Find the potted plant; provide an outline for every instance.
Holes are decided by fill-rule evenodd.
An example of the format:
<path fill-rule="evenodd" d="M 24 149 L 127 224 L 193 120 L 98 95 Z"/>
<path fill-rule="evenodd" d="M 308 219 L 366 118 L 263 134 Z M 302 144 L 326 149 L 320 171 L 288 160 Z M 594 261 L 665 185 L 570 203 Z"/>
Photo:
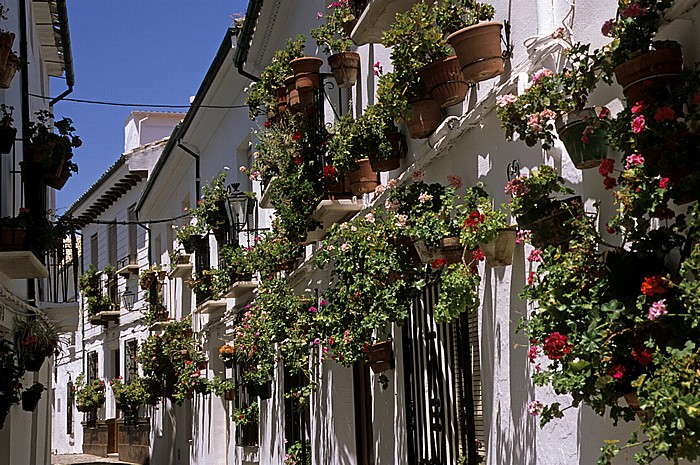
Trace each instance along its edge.
<path fill-rule="evenodd" d="M 9 153 L 14 145 L 17 129 L 12 126 L 13 120 L 12 114 L 15 107 L 6 105 L 4 103 L 0 105 L 0 110 L 1 114 L 0 119 L 0 153 L 6 154 Z"/>
<path fill-rule="evenodd" d="M 0 71 L 4 70 L 7 64 L 15 38 L 15 34 L 12 32 L 0 29 Z M 0 19 L 5 21 L 9 18 L 6 17 L 8 10 L 4 5 L 0 4 Z"/>
<path fill-rule="evenodd" d="M 310 35 L 316 40 L 318 47 L 324 47 L 325 53 L 329 55 L 328 62 L 336 82 L 340 88 L 349 88 L 355 85 L 360 66 L 360 57 L 358 53 L 349 50 L 353 45 L 346 26 L 355 19 L 353 12 L 347 0 L 342 0 L 331 3 L 328 7 L 331 13 L 317 14 L 317 19 L 325 18 L 327 23 L 311 30 Z"/>
<path fill-rule="evenodd" d="M 17 72 L 23 65 L 23 60 L 16 54 L 12 51 L 10 51 L 7 60 L 6 64 L 4 68 L 0 73 L 0 89 L 6 89 L 10 88 L 13 79 Z"/>
<path fill-rule="evenodd" d="M 549 245 L 559 245 L 567 242 L 571 236 L 571 229 L 567 222 L 581 213 L 581 197 L 569 197 L 575 192 L 570 187 L 564 186 L 564 179 L 557 173 L 555 169 L 547 165 L 541 165 L 537 171 L 532 171 L 527 175 L 522 175 L 508 182 L 505 191 L 513 197 L 510 204 L 511 213 L 517 218 L 520 229 L 531 231 L 533 245 L 539 249 Z"/>
<path fill-rule="evenodd" d="M 249 116 L 253 121 L 260 113 L 262 107 L 268 115 L 273 116 L 277 114 L 279 100 L 276 93 L 277 89 L 285 86 L 285 79 L 293 73 L 289 63 L 294 59 L 303 56 L 306 39 L 303 35 L 299 35 L 294 39 L 288 39 L 285 49 L 276 51 L 269 66 L 264 69 L 260 76 L 260 80 L 255 83 L 249 88 L 249 92 L 245 102 L 249 109 Z"/>
<path fill-rule="evenodd" d="M 681 49 L 675 41 L 654 41 L 659 25 L 663 22 L 665 11 L 673 5 L 673 0 L 642 0 L 631 2 L 619 0 L 618 5 L 617 18 L 606 21 L 602 28 L 603 34 L 613 38 L 607 49 L 608 57 L 606 71 L 610 74 L 614 74 L 630 104 L 648 100 L 653 94 L 666 92 L 665 86 L 681 75 L 683 64 Z"/>
<path fill-rule="evenodd" d="M 284 464 L 287 465 L 311 465 L 312 461 L 311 440 L 307 440 L 305 441 L 296 441 L 289 446 L 286 452 Z"/>
<path fill-rule="evenodd" d="M 544 149 L 552 148 L 555 138 L 554 128 L 564 144 L 570 157 L 578 169 L 588 169 L 598 166 L 607 155 L 607 150 L 603 120 L 610 114 L 605 107 L 587 107 L 588 95 L 601 77 L 603 55 L 600 51 L 589 52 L 589 44 L 573 44 L 567 53 L 569 66 L 557 74 L 543 67 L 534 74 L 525 93 L 517 97 L 511 94 L 497 97 L 497 113 L 508 140 L 512 140 L 515 133 L 529 146 L 533 146 L 540 140 Z"/>
<path fill-rule="evenodd" d="M 59 177 L 64 169 L 69 173 L 77 172 L 77 165 L 71 161 L 73 154 L 73 149 L 81 146 L 83 141 L 74 133 L 75 129 L 70 118 L 64 118 L 53 122 L 52 129 L 53 114 L 45 110 L 40 110 L 35 113 L 37 121 L 30 121 L 27 125 L 24 133 L 25 149 L 31 152 L 33 161 L 40 166 L 44 175 L 48 177 Z M 54 128 L 59 132 L 54 132 Z"/>
<path fill-rule="evenodd" d="M 490 22 L 495 14 L 495 10 L 491 5 L 470 0 L 448 0 L 437 7 L 438 23 L 443 33 L 447 35 L 446 40 L 454 50 L 461 66 L 462 75 L 467 82 L 479 82 L 502 74 L 504 70 L 504 59 L 502 55 L 500 44 L 500 32 L 502 28 L 502 24 L 495 22 Z"/>
<path fill-rule="evenodd" d="M 392 346 L 392 339 L 390 338 L 385 340 L 376 342 L 372 344 L 368 344 L 363 348 L 367 355 L 367 363 L 374 373 L 381 373 L 394 367 L 394 356 Z"/>
<path fill-rule="evenodd" d="M 110 385 L 112 389 L 115 401 L 116 407 L 132 416 L 138 410 L 139 406 L 146 404 L 153 403 L 151 396 L 148 391 L 148 381 L 142 378 L 137 376 L 127 383 L 124 383 L 123 378 L 120 377 L 110 380 Z"/>
<path fill-rule="evenodd" d="M 19 363 L 15 346 L 11 341 L 0 338 L 0 428 L 1 430 L 12 405 L 19 403 L 20 399 L 20 394 L 21 380 L 24 374 L 24 369 Z"/>
<path fill-rule="evenodd" d="M 29 210 L 21 207 L 17 216 L 0 218 L 0 250 L 23 250 L 25 246 L 26 234 L 28 226 L 32 223 L 32 219 L 29 214 Z"/>
<path fill-rule="evenodd" d="M 273 226 L 272 230 L 267 232 L 261 236 L 259 241 L 257 241 L 251 252 L 251 260 L 255 268 L 262 273 L 268 273 L 272 271 L 276 271 L 291 270 L 302 252 L 300 245 L 288 239 L 279 228 Z"/>
<path fill-rule="evenodd" d="M 15 319 L 13 331 L 13 337 L 15 345 L 18 349 L 18 358 L 27 370 L 35 372 L 40 370 L 45 358 L 55 353 L 58 353 L 59 335 L 57 326 L 50 322 L 43 320 L 38 317 L 30 317 L 26 319 Z"/>
<path fill-rule="evenodd" d="M 76 382 L 73 388 L 75 392 L 76 408 L 81 412 L 94 412 L 105 403 L 105 385 L 104 381 L 98 378 L 88 382 L 84 379 L 86 374 L 82 373 L 76 378 Z"/>
<path fill-rule="evenodd" d="M 249 425 L 258 423 L 259 415 L 259 411 L 258 402 L 253 402 L 246 407 L 240 408 L 233 411 L 232 418 L 236 425 L 241 426 Z"/>
<path fill-rule="evenodd" d="M 220 358 L 226 367 L 229 368 L 233 367 L 233 365 L 236 359 L 236 351 L 234 346 L 230 344 L 225 344 L 220 347 L 218 354 Z"/>
<path fill-rule="evenodd" d="M 27 411 L 33 412 L 36 408 L 40 399 L 41 399 L 42 393 L 46 388 L 41 383 L 35 382 L 32 386 L 24 390 L 21 397 L 22 401 L 22 410 Z"/>
<path fill-rule="evenodd" d="M 210 383 L 212 391 L 215 395 L 220 397 L 224 397 L 224 400 L 234 400 L 236 385 L 234 381 L 230 380 L 217 376 L 215 376 Z"/>
<path fill-rule="evenodd" d="M 201 236 L 206 233 L 206 232 L 202 224 L 198 222 L 195 224 L 187 224 L 179 228 L 176 236 L 178 240 L 182 245 L 186 252 L 190 254 L 193 253 L 203 245 L 206 239 Z"/>

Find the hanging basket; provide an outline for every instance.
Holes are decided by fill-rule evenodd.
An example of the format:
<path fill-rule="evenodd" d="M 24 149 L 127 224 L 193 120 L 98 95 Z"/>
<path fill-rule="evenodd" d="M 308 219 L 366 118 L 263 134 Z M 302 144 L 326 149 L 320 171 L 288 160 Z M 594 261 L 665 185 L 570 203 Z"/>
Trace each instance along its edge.
<path fill-rule="evenodd" d="M 464 79 L 457 56 L 453 55 L 448 57 L 437 60 L 423 67 L 419 72 L 420 77 L 422 78 L 432 99 L 434 99 L 441 108 L 452 106 L 464 101 L 468 91 L 468 84 Z"/>
<path fill-rule="evenodd" d="M 0 226 L 0 250 L 7 251 L 16 251 L 23 250 L 24 248 L 26 236 L 26 229 L 20 228 L 13 228 L 5 226 Z"/>
<path fill-rule="evenodd" d="M 435 131 L 443 120 L 442 111 L 436 101 L 431 98 L 416 99 L 408 102 L 412 107 L 412 114 L 411 118 L 407 120 L 409 135 L 412 139 L 422 139 L 426 138 Z"/>
<path fill-rule="evenodd" d="M 41 354 L 33 353 L 30 352 L 25 355 L 24 360 L 24 366 L 27 371 L 35 372 L 39 372 L 44 363 L 46 356 Z"/>
<path fill-rule="evenodd" d="M 45 184 L 53 189 L 60 190 L 64 187 L 71 175 L 70 171 L 63 165 L 61 170 L 58 176 L 49 176 L 44 178 Z"/>
<path fill-rule="evenodd" d="M 461 29 L 449 35 L 447 40 L 454 50 L 459 60 L 463 77 L 468 82 L 478 82 L 498 76 L 504 72 L 504 60 L 502 54 L 500 32 L 503 24 L 495 22 L 485 22 Z"/>
<path fill-rule="evenodd" d="M 356 52 L 342 52 L 328 57 L 328 63 L 339 88 L 352 88 L 356 83 L 360 67 L 360 55 Z"/>
<path fill-rule="evenodd" d="M 4 89 L 8 89 L 11 85 L 13 79 L 17 71 L 21 66 L 21 62 L 17 56 L 12 52 L 11 52 L 7 60 L 7 63 L 4 69 L 0 74 L 0 88 Z"/>
<path fill-rule="evenodd" d="M 307 57 L 296 58 L 289 63 L 295 76 L 295 86 L 298 91 L 315 91 L 319 89 L 320 81 L 319 71 L 323 61 L 317 57 Z"/>
<path fill-rule="evenodd" d="M 672 83 L 681 75 L 683 67 L 683 60 L 681 48 L 673 48 L 664 48 L 639 55 L 615 67 L 614 72 L 618 84 L 623 87 L 623 92 L 628 101 L 633 104 L 640 101 L 651 101 L 658 90 Z"/>
<path fill-rule="evenodd" d="M 22 410 L 32 412 L 35 410 L 40 400 L 42 395 L 41 391 L 30 392 L 26 391 L 22 393 L 21 402 L 22 400 Z"/>
<path fill-rule="evenodd" d="M 574 217 L 571 215 L 578 215 L 582 214 L 582 201 L 580 196 L 575 196 L 555 203 L 559 206 L 552 209 L 546 214 L 536 218 L 529 215 L 521 215 L 518 219 L 518 224 L 521 229 L 531 230 L 531 241 L 533 246 L 539 249 L 542 249 L 550 245 L 555 246 L 561 245 L 569 242 L 572 235 L 571 228 L 567 223 Z"/>
<path fill-rule="evenodd" d="M 369 158 L 364 158 L 357 161 L 358 169 L 347 173 L 348 180 L 350 184 L 350 189 L 353 195 L 358 196 L 368 193 L 373 192 L 378 185 L 378 180 L 377 173 L 373 170 Z"/>
<path fill-rule="evenodd" d="M 439 246 L 442 257 L 446 259 L 448 264 L 452 264 L 461 263 L 464 251 L 464 247 L 461 243 L 460 237 L 448 237 L 440 240 L 440 244 Z"/>
<path fill-rule="evenodd" d="M 16 128 L 7 126 L 9 127 L 0 127 L 0 153 L 4 154 L 8 154 L 13 148 L 17 132 Z"/>
<path fill-rule="evenodd" d="M 258 397 L 262 400 L 269 399 L 272 397 L 271 384 L 271 379 L 262 384 L 254 384 L 250 383 L 246 384 L 246 388 L 250 396 Z"/>
<path fill-rule="evenodd" d="M 513 228 L 499 228 L 497 236 L 491 242 L 484 244 L 478 244 L 490 266 L 495 267 L 500 267 L 512 265 L 513 254 L 516 243 L 517 231 Z"/>
<path fill-rule="evenodd" d="M 392 347 L 392 340 L 386 340 L 381 342 L 370 345 L 367 349 L 367 363 L 374 373 L 381 373 L 390 369 L 394 368 L 394 359 Z"/>
<path fill-rule="evenodd" d="M 151 288 L 156 279 L 156 271 L 147 271 L 142 274 L 139 281 L 139 284 L 142 290 L 147 290 Z"/>
<path fill-rule="evenodd" d="M 572 112 L 558 117 L 555 121 L 555 126 L 560 139 L 565 146 L 568 154 L 577 169 L 583 170 L 597 167 L 607 156 L 606 134 L 603 128 L 598 127 L 599 116 L 605 107 L 595 107 Z"/>
<path fill-rule="evenodd" d="M 6 31 L 0 31 L 0 72 L 5 69 L 9 58 L 14 41 L 16 35 L 12 32 Z"/>

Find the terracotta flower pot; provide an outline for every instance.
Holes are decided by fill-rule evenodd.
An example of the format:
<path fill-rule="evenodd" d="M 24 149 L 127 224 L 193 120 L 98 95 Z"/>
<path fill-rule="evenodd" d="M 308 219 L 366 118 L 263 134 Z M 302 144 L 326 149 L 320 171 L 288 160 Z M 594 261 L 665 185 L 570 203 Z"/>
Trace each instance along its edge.
<path fill-rule="evenodd" d="M 448 264 L 454 264 L 461 263 L 464 250 L 459 237 L 448 237 L 440 240 L 440 252 L 445 259 L 446 259 Z"/>
<path fill-rule="evenodd" d="M 368 158 L 364 158 L 357 161 L 358 169 L 347 173 L 348 180 L 350 184 L 350 189 L 353 195 L 358 196 L 368 193 L 373 192 L 378 185 L 377 173 L 373 170 L 370 162 Z"/>
<path fill-rule="evenodd" d="M 227 401 L 234 401 L 235 399 L 235 390 L 232 389 L 230 390 L 225 391 L 224 395 L 224 399 Z"/>
<path fill-rule="evenodd" d="M 498 235 L 491 242 L 484 244 L 479 244 L 479 247 L 485 255 L 488 262 L 492 267 L 500 267 L 512 265 L 512 259 L 516 241 L 517 231 L 512 228 L 502 228 L 498 230 Z"/>
<path fill-rule="evenodd" d="M 63 166 L 58 176 L 49 176 L 44 179 L 46 185 L 53 188 L 57 190 L 61 190 L 65 185 L 67 181 L 71 176 L 71 173 Z"/>
<path fill-rule="evenodd" d="M 347 172 L 343 176 L 338 178 L 336 177 L 325 178 L 325 182 L 326 192 L 331 199 L 336 198 L 349 198 L 353 195 L 350 189 L 350 182 Z"/>
<path fill-rule="evenodd" d="M 437 60 L 423 67 L 419 72 L 420 77 L 422 78 L 431 97 L 443 108 L 458 104 L 465 100 L 468 90 L 468 84 L 463 77 L 458 58 L 454 55 L 449 57 Z"/>
<path fill-rule="evenodd" d="M 319 89 L 320 81 L 319 71 L 323 61 L 317 57 L 303 57 L 292 60 L 290 63 L 295 76 L 295 85 L 297 90 L 302 91 L 314 91 Z"/>
<path fill-rule="evenodd" d="M 286 88 L 287 96 L 287 107 L 291 107 L 293 108 L 299 104 L 299 94 L 296 89 L 295 82 L 295 77 L 293 76 L 285 78 L 284 83 Z"/>
<path fill-rule="evenodd" d="M 0 226 L 0 250 L 7 251 L 15 251 L 22 250 L 24 247 L 26 236 L 26 229 L 18 228 L 12 228 L 4 226 Z"/>
<path fill-rule="evenodd" d="M 487 22 L 478 24 L 456 31 L 448 36 L 447 40 L 454 50 L 459 60 L 464 79 L 468 82 L 478 82 L 498 76 L 504 72 L 504 62 L 501 49 L 500 32 L 502 28 L 502 24 L 495 22 Z"/>
<path fill-rule="evenodd" d="M 409 136 L 414 139 L 421 139 L 426 138 L 435 131 L 443 120 L 442 111 L 436 101 L 431 98 L 424 98 L 410 101 L 409 103 L 412 107 L 412 114 L 411 118 L 407 120 L 407 124 L 409 132 Z"/>
<path fill-rule="evenodd" d="M 577 169 L 588 169 L 597 167 L 607 156 L 606 132 L 601 128 L 592 126 L 598 119 L 604 107 L 595 107 L 572 112 L 558 117 L 555 121 L 555 126 L 560 139 L 565 146 L 568 154 Z M 591 133 L 586 134 L 587 130 Z"/>
<path fill-rule="evenodd" d="M 340 88 L 349 88 L 355 85 L 356 83 L 360 67 L 360 55 L 356 52 L 342 52 L 328 57 L 328 62 L 336 82 Z"/>
<path fill-rule="evenodd" d="M 374 373 L 381 373 L 394 367 L 394 360 L 391 340 L 387 340 L 368 346 L 367 353 L 368 364 Z"/>
<path fill-rule="evenodd" d="M 572 219 L 572 215 L 582 214 L 581 205 L 581 196 L 575 196 L 558 202 L 559 207 L 551 210 L 545 215 L 538 217 L 533 217 L 530 215 L 521 215 L 518 219 L 518 225 L 523 229 L 531 230 L 531 243 L 537 248 L 542 249 L 550 245 L 556 246 L 568 243 L 571 238 L 571 228 L 567 223 Z M 573 212 L 569 212 L 570 208 Z"/>
<path fill-rule="evenodd" d="M 664 48 L 639 55 L 615 67 L 614 72 L 617 81 L 623 88 L 623 92 L 628 101 L 633 104 L 639 101 L 648 101 L 654 94 L 654 89 L 670 84 L 681 75 L 683 66 L 682 52 L 680 48 Z"/>
<path fill-rule="evenodd" d="M 20 67 L 21 63 L 18 57 L 14 53 L 10 53 L 10 54 L 7 60 L 7 63 L 4 69 L 0 74 L 0 88 L 5 89 L 9 88 L 15 75 L 17 71 Z"/>
<path fill-rule="evenodd" d="M 7 31 L 2 31 L 0 34 L 0 71 L 4 70 L 11 52 L 15 37 L 14 33 Z"/>
<path fill-rule="evenodd" d="M 281 86 L 276 89 L 277 105 L 278 114 L 281 115 L 286 111 L 287 107 L 288 91 L 286 86 Z"/>

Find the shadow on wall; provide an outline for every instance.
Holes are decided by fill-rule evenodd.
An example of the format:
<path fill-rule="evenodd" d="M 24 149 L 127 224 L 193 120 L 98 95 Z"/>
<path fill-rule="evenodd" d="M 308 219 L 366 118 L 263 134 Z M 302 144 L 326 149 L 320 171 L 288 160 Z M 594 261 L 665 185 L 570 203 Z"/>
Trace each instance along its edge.
<path fill-rule="evenodd" d="M 321 381 L 317 390 L 318 402 L 314 403 L 317 410 L 311 416 L 321 422 L 316 425 L 312 445 L 318 452 L 318 462 L 313 463 L 332 464 L 332 463 L 345 464 L 356 463 L 355 436 L 355 424 L 352 370 L 332 362 L 326 362 L 321 365 L 322 374 Z"/>

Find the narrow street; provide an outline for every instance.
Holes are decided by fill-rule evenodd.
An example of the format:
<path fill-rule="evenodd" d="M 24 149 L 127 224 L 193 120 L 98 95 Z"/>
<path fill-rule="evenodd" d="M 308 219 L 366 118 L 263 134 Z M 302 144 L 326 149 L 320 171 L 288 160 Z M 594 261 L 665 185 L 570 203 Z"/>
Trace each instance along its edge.
<path fill-rule="evenodd" d="M 130 463 L 121 461 L 117 458 L 107 457 L 106 458 L 88 454 L 61 454 L 57 455 L 53 455 L 51 459 L 51 465 L 79 465 L 113 464 L 122 465 L 133 465 Z"/>

